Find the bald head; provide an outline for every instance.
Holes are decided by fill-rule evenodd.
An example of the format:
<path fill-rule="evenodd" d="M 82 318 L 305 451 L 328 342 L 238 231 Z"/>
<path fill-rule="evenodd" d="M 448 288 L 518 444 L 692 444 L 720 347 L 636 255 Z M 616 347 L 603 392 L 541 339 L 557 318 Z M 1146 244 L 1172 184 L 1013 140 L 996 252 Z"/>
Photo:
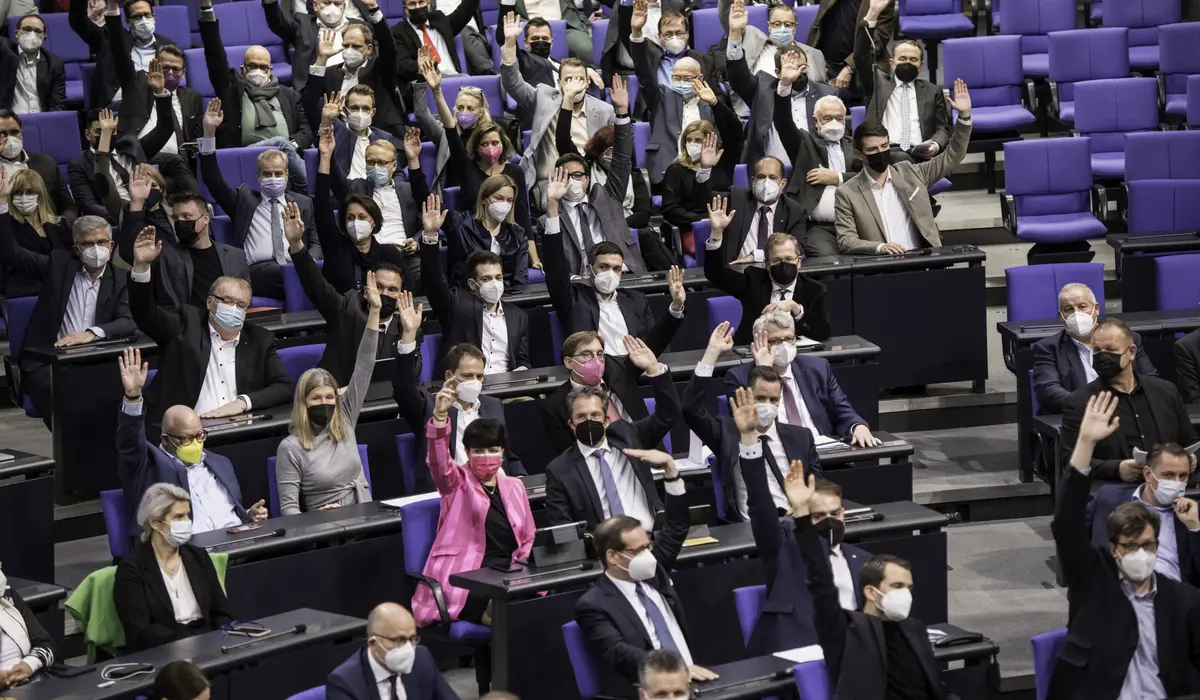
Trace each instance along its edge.
<path fill-rule="evenodd" d="M 396 603 L 386 602 L 376 606 L 369 614 L 367 621 L 367 637 L 378 636 L 387 638 L 408 637 L 416 634 L 415 620 L 409 610 Z"/>
<path fill-rule="evenodd" d="M 270 71 L 271 65 L 271 56 L 265 47 L 260 45 L 255 45 L 247 48 L 244 54 L 243 63 L 243 71 L 247 73 L 253 70 L 259 70 Z"/>
<path fill-rule="evenodd" d="M 701 76 L 701 67 L 698 61 L 693 58 L 685 56 L 677 60 L 672 69 L 672 79 L 690 81 Z"/>
<path fill-rule="evenodd" d="M 164 415 L 162 424 L 163 432 L 178 436 L 199 433 L 203 428 L 201 421 L 197 413 L 191 407 L 184 405 L 176 405 L 167 409 Z"/>

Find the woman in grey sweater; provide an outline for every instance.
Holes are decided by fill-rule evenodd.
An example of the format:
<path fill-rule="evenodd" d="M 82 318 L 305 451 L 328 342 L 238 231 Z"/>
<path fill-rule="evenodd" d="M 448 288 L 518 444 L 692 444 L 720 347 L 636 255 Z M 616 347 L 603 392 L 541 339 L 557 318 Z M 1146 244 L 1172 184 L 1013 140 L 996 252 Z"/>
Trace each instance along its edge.
<path fill-rule="evenodd" d="M 368 303 L 367 319 L 350 384 L 340 393 L 336 380 L 328 371 L 318 368 L 308 369 L 297 382 L 289 435 L 280 444 L 277 451 L 276 478 L 282 515 L 334 508 L 372 500 L 355 438 L 355 427 L 372 377 L 379 339 L 381 300 L 373 272 L 369 272 L 364 290 Z"/>

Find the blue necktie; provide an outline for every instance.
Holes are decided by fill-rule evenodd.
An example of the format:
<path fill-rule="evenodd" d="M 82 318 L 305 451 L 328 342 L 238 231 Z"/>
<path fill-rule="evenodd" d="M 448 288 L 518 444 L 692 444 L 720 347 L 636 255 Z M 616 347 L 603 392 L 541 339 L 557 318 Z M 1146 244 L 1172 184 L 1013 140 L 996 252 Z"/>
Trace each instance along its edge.
<path fill-rule="evenodd" d="M 610 467 L 604 457 L 606 450 L 596 450 L 595 454 L 599 462 L 600 472 L 605 491 L 606 499 L 609 505 L 610 512 L 610 516 L 624 515 L 625 512 L 622 506 L 619 493 Z"/>
<path fill-rule="evenodd" d="M 657 605 L 655 605 L 647 593 L 645 584 L 637 582 L 636 587 L 637 598 L 644 608 L 660 644 L 660 649 L 668 649 L 679 653 L 679 649 L 671 633 L 665 617 Z"/>

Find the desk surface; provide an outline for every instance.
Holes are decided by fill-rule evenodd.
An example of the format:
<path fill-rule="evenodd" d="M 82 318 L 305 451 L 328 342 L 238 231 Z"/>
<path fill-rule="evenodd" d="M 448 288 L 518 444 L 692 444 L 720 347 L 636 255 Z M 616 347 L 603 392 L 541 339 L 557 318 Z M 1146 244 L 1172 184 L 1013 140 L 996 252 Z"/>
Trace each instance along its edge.
<path fill-rule="evenodd" d="M 34 475 L 48 474 L 52 473 L 55 466 L 54 459 L 16 450 L 4 448 L 0 452 L 11 456 L 15 459 L 0 462 L 0 481 L 20 476 L 27 477 Z"/>
<path fill-rule="evenodd" d="M 42 583 L 11 576 L 8 580 L 8 586 L 16 591 L 27 604 L 34 608 L 41 608 L 48 607 L 66 598 L 68 594 L 67 588 L 53 584 Z"/>
<path fill-rule="evenodd" d="M 979 265 L 986 259 L 986 254 L 980 249 L 971 245 L 954 245 L 927 249 L 928 253 L 923 251 L 894 256 L 885 255 L 875 256 L 860 256 L 853 258 L 853 274 L 863 274 L 900 272 L 947 267 L 958 264 Z M 807 272 L 809 265 L 806 259 L 803 264 L 803 269 Z"/>
<path fill-rule="evenodd" d="M 258 557 L 353 537 L 378 536 L 400 531 L 400 514 L 382 511 L 378 502 L 370 502 L 324 511 L 316 511 L 268 519 L 259 530 L 237 534 L 219 530 L 195 534 L 190 543 L 212 552 L 226 553 L 232 558 Z M 271 536 L 282 529 L 283 534 Z"/>
<path fill-rule="evenodd" d="M 914 455 L 915 447 L 910 443 L 891 434 L 883 431 L 874 431 L 872 435 L 884 442 L 881 446 L 873 447 L 856 447 L 850 446 L 833 450 L 828 449 L 822 450 L 818 448 L 818 455 L 822 466 L 833 466 L 855 462 L 873 460 L 897 458 Z"/>
<path fill-rule="evenodd" d="M 1200 310 L 1192 309 L 1143 311 L 1108 315 L 1121 319 L 1135 332 L 1143 334 L 1162 334 L 1193 330 L 1200 327 Z M 1063 330 L 1062 322 L 1055 318 L 997 322 L 997 328 L 1004 341 L 1024 345 L 1030 345 L 1044 338 L 1054 335 Z"/>
<path fill-rule="evenodd" d="M 451 584 L 491 597 L 508 600 L 529 597 L 547 590 L 589 583 L 600 576 L 602 572 L 597 562 L 589 561 L 541 568 L 522 566 L 520 572 L 506 573 L 487 568 L 450 575 Z M 938 530 L 952 521 L 951 517 L 911 502 L 896 502 L 873 505 L 872 509 L 884 515 L 884 520 L 848 523 L 845 539 L 850 542 L 901 532 Z M 692 565 L 708 560 L 740 556 L 755 552 L 756 546 L 749 522 L 710 527 L 710 534 L 719 542 L 683 548 L 677 560 L 679 565 Z"/>
<path fill-rule="evenodd" d="M 175 660 L 190 660 L 210 677 L 237 666 L 251 663 L 255 660 L 284 653 L 311 644 L 352 637 L 364 633 L 366 620 L 308 609 L 301 609 L 259 620 L 267 627 L 276 632 L 289 629 L 299 624 L 307 626 L 304 633 L 265 641 L 227 654 L 221 652 L 221 646 L 247 641 L 244 637 L 231 636 L 218 631 L 192 637 L 155 648 L 121 657 L 119 663 L 148 663 L 158 669 Z M 96 665 L 94 671 L 73 678 L 55 679 L 39 674 L 38 679 L 28 685 L 4 691 L 5 696 L 20 700 L 38 700 L 54 698 L 61 700 L 92 700 L 123 697 L 148 691 L 153 684 L 154 674 L 142 675 L 116 683 L 108 688 L 97 688 L 102 681 L 99 671 L 111 662 Z"/>

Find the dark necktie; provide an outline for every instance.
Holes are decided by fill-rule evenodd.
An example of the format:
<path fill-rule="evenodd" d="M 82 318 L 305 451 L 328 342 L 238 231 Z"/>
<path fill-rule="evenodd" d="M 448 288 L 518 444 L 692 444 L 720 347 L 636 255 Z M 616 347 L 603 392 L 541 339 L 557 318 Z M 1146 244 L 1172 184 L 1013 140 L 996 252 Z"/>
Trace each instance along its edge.
<path fill-rule="evenodd" d="M 757 249 L 765 251 L 768 239 L 771 232 L 770 211 L 768 207 L 764 206 L 759 209 L 759 215 L 757 231 Z"/>
<path fill-rule="evenodd" d="M 393 675 L 389 677 L 390 687 L 390 700 L 398 700 L 398 693 L 397 689 L 398 675 Z"/>
<path fill-rule="evenodd" d="M 596 242 L 593 235 L 588 203 L 583 203 L 577 206 L 579 214 L 579 219 L 581 230 L 581 235 L 585 248 L 583 252 L 586 258 Z"/>
<path fill-rule="evenodd" d="M 785 377 L 782 382 L 782 387 L 783 400 L 788 419 L 787 423 L 794 426 L 809 427 L 804 424 L 803 419 L 795 393 L 792 389 L 790 384 Z M 815 429 L 813 431 L 815 438 Z"/>
<path fill-rule="evenodd" d="M 790 300 L 790 296 L 788 288 L 781 288 L 776 291 L 778 297 L 776 301 Z"/>
<path fill-rule="evenodd" d="M 287 262 L 284 248 L 283 235 L 280 207 L 280 203 L 278 198 L 272 198 L 270 211 L 271 221 L 271 231 L 273 258 L 277 264 L 283 265 Z"/>
<path fill-rule="evenodd" d="M 610 466 L 605 459 L 606 450 L 596 450 L 595 454 L 598 460 L 601 477 L 606 492 L 605 496 L 609 506 L 610 512 L 610 516 L 624 515 L 625 513 L 623 506 L 620 499 L 620 495 Z"/>
<path fill-rule="evenodd" d="M 762 449 L 764 458 L 768 466 L 774 475 L 781 489 L 786 493 L 786 489 L 784 479 L 780 468 L 769 445 L 769 437 L 761 434 L 759 438 Z"/>
<path fill-rule="evenodd" d="M 122 183 L 126 188 L 129 186 L 130 178 L 130 172 L 124 167 L 120 163 L 115 150 L 110 153 L 110 163 L 122 181 Z"/>
<path fill-rule="evenodd" d="M 174 105 L 175 95 L 172 93 L 172 106 L 171 110 L 172 120 L 176 142 L 177 151 L 182 152 L 183 145 L 186 141 L 185 135 L 183 131 L 179 117 L 175 114 Z"/>
<path fill-rule="evenodd" d="M 643 583 L 636 583 L 636 590 L 637 598 L 645 610 L 654 632 L 659 641 L 660 649 L 668 649 L 677 653 L 680 651 L 676 642 L 671 633 L 665 617 L 659 607 L 653 603 L 646 590 L 647 586 Z"/>

